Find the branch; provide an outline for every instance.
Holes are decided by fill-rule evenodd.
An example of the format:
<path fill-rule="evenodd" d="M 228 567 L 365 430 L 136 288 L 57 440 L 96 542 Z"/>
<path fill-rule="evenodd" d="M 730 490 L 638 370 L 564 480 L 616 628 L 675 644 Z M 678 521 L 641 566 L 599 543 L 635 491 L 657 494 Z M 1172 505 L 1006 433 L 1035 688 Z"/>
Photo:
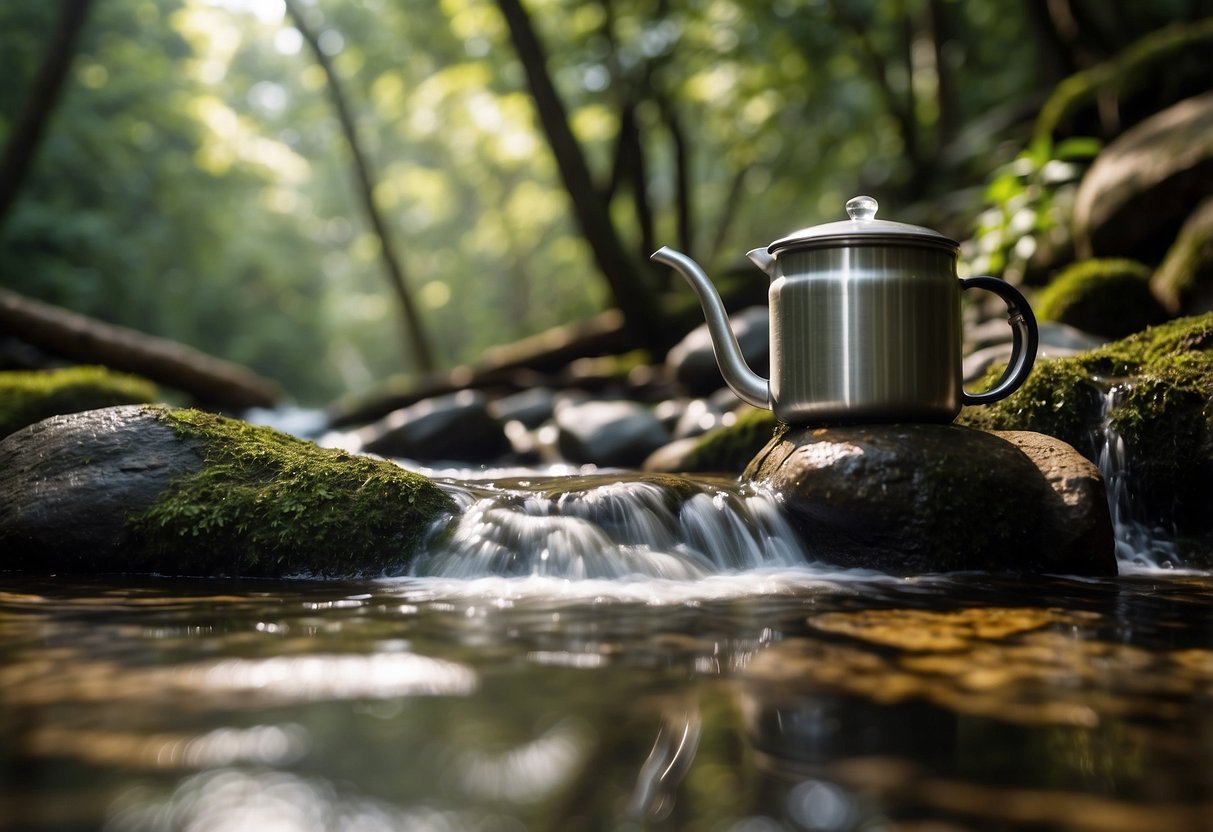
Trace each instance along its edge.
<path fill-rule="evenodd" d="M 418 370 L 428 372 L 434 370 L 435 364 L 429 341 L 425 333 L 418 310 L 409 290 L 401 264 L 381 213 L 375 201 L 370 162 L 363 150 L 347 101 L 330 60 L 321 48 L 317 37 L 307 24 L 304 14 L 297 0 L 284 0 L 286 9 L 293 23 L 309 46 L 317 63 L 325 74 L 329 96 L 352 156 L 355 184 L 367 218 L 380 242 L 381 257 L 391 285 L 399 298 L 405 324 L 405 336 L 413 350 L 413 362 Z"/>
<path fill-rule="evenodd" d="M 2 225 L 18 194 L 30 169 L 32 160 L 40 144 L 48 121 L 60 97 L 74 55 L 76 39 L 85 21 L 92 0 L 62 0 L 58 19 L 24 104 L 14 123 L 9 140 L 0 159 L 0 225 Z"/>

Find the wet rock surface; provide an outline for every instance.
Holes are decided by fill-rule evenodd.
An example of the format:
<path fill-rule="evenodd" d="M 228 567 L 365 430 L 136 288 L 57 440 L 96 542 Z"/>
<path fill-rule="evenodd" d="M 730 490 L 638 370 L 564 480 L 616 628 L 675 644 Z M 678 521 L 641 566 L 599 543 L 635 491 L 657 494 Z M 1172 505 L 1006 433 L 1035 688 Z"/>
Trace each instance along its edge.
<path fill-rule="evenodd" d="M 1098 477 L 1074 450 L 1060 442 L 1017 437 L 1018 444 L 993 434 L 949 425 L 904 424 L 790 430 L 770 442 L 742 475 L 781 492 L 787 512 L 812 557 L 847 567 L 869 568 L 896 574 L 975 570 L 1096 575 L 1116 574 L 1116 565 L 1108 510 Z"/>
<path fill-rule="evenodd" d="M 123 406 L 49 418 L 14 434 L 0 443 L 0 553 L 0 569 L 44 562 L 56 568 L 81 568 L 91 571 L 100 563 L 118 572 L 122 565 L 117 553 L 129 539 L 126 516 L 147 510 L 175 478 L 198 470 L 204 465 L 194 446 L 181 440 L 142 406 Z"/>

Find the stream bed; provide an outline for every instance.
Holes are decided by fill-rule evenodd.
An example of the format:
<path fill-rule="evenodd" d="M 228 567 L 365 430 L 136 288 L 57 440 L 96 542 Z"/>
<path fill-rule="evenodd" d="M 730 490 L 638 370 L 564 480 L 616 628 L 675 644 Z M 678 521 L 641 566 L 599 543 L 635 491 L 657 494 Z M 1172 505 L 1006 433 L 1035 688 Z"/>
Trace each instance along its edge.
<path fill-rule="evenodd" d="M 7 830 L 639 830 L 931 830 L 1207 830 L 1213 827 L 1213 575 L 1137 567 L 1116 580 L 1015 579 L 962 575 L 901 579 L 776 564 L 695 578 L 413 577 L 344 582 L 7 577 L 0 595 L 0 828 Z"/>

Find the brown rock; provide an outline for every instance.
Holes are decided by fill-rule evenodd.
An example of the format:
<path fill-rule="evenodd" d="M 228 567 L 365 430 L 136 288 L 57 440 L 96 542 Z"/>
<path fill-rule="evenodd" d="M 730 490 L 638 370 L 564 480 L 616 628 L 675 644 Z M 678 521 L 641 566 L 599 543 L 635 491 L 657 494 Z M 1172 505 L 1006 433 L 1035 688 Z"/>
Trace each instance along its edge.
<path fill-rule="evenodd" d="M 1021 573 L 1116 574 L 1116 565 L 1107 507 L 1096 471 L 1080 464 L 1077 452 L 1066 454 L 1055 439 L 1009 441 L 991 433 L 952 425 L 904 424 L 790 430 L 772 441 L 750 464 L 743 476 L 769 484 L 783 495 L 789 516 L 812 557 L 847 567 L 868 568 L 898 574 L 964 570 L 1005 571 Z"/>

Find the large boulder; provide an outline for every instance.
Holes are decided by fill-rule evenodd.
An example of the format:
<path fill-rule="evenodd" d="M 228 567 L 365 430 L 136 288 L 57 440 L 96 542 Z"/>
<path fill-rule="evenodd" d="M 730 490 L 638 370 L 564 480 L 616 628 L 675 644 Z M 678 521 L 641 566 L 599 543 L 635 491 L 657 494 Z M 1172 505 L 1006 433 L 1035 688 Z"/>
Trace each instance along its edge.
<path fill-rule="evenodd" d="M 1047 476 L 1018 444 L 989 433 L 950 425 L 904 424 L 791 429 L 771 440 L 742 475 L 778 491 L 811 556 L 837 565 L 900 574 L 969 570 L 1096 575 L 1116 574 L 1116 561 L 1108 509 L 1098 473 L 1074 451 L 1044 437 L 1036 440 L 1043 459 L 1052 459 L 1053 472 Z"/>
<path fill-rule="evenodd" d="M 1208 138 L 1213 132 L 1213 92 L 1182 101 L 1136 125 L 1107 146 L 1099 155 L 1083 179 L 1075 199 L 1074 214 L 1075 233 L 1079 254 L 1085 257 L 1127 256 L 1155 262 L 1171 243 L 1184 220 L 1201 200 L 1213 194 L 1213 144 Z"/>
<path fill-rule="evenodd" d="M 131 572 L 203 576 L 362 575 L 404 571 L 428 534 L 455 509 L 452 500 L 429 480 L 393 464 L 328 449 L 264 428 L 196 410 L 127 406 L 56 417 L 25 428 L 0 441 L 0 571 Z"/>

